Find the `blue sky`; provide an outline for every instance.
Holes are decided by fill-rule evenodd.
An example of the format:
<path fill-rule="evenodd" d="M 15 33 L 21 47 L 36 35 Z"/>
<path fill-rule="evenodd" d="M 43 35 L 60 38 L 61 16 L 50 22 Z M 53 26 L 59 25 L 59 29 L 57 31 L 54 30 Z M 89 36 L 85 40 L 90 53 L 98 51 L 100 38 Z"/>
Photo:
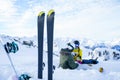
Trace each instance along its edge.
<path fill-rule="evenodd" d="M 47 13 L 50 9 L 54 9 L 55 11 L 55 23 L 54 25 L 55 29 L 54 33 L 54 37 L 83 37 L 95 40 L 112 40 L 118 38 L 120 38 L 120 0 L 0 0 L 0 6 L 1 4 L 0 11 L 0 33 L 14 36 L 32 36 L 37 35 L 37 16 L 40 11 L 45 11 L 47 15 Z M 46 23 L 45 25 L 45 36 L 46 34 Z"/>

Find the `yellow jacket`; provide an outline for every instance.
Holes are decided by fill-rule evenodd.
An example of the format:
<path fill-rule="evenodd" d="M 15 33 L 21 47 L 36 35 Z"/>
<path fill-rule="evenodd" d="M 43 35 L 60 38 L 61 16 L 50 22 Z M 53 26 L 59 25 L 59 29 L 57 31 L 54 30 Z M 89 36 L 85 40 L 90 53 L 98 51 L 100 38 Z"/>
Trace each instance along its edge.
<path fill-rule="evenodd" d="M 75 61 L 78 60 L 82 61 L 82 50 L 79 48 L 74 48 L 73 52 L 75 53 L 74 59 Z"/>

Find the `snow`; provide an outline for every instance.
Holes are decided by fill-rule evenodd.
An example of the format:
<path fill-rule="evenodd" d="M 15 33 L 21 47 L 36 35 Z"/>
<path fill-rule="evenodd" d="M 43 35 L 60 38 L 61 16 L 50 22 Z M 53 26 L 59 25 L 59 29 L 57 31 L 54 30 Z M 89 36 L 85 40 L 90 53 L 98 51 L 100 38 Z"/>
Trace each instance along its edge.
<path fill-rule="evenodd" d="M 71 41 L 75 39 L 70 39 L 72 40 L 63 39 L 59 38 L 54 40 L 54 49 L 53 62 L 56 67 L 56 68 L 53 74 L 53 80 L 119 80 L 120 78 L 120 60 L 113 60 L 112 57 L 107 61 L 105 61 L 102 59 L 103 57 L 98 58 L 99 62 L 99 63 L 95 65 L 89 66 L 85 64 L 79 64 L 79 67 L 77 69 L 71 70 L 67 69 L 63 69 L 59 67 L 58 68 L 59 62 L 59 50 L 63 47 L 65 47 L 65 43 L 69 42 L 67 41 L 73 42 Z M 20 42 L 15 42 L 17 43 L 19 47 L 19 51 L 15 53 L 10 53 L 10 55 L 15 67 L 18 74 L 19 75 L 25 73 L 27 73 L 33 77 L 29 80 L 46 80 L 48 79 L 47 74 L 48 73 L 47 66 L 47 45 L 46 40 L 45 38 L 44 45 L 44 58 L 43 58 L 46 65 L 45 66 L 43 73 L 43 79 L 38 79 L 37 76 L 37 69 L 38 71 L 37 64 L 38 64 L 37 59 L 38 57 L 37 46 L 33 47 L 32 46 L 30 47 L 26 45 L 21 44 Z M 12 77 L 16 75 L 11 67 L 9 60 L 6 54 L 2 45 L 0 43 L 0 80 L 13 80 Z M 92 51 L 89 49 L 87 49 L 82 46 L 81 47 L 83 51 L 83 57 L 84 59 L 91 58 L 88 56 L 88 52 Z M 10 42 L 14 40 L 13 38 L 9 37 L 1 36 L 2 39 L 4 43 L 8 41 Z M 31 39 L 31 40 L 35 42 L 35 45 L 37 45 L 37 41 L 36 37 L 32 38 Z M 100 51 L 104 51 L 105 49 L 106 48 L 97 48 L 94 50 Z M 104 70 L 103 73 L 99 72 L 99 68 L 102 67 L 103 67 Z M 25 41 L 30 40 L 30 39 L 31 38 L 24 38 L 20 41 L 27 40 Z M 107 50 L 111 53 L 114 51 L 109 48 L 107 48 Z M 89 46 L 91 43 L 91 41 L 89 41 Z M 93 46 L 93 41 L 92 44 Z M 84 45 L 83 43 L 82 45 Z M 109 55 L 111 56 L 113 55 Z"/>

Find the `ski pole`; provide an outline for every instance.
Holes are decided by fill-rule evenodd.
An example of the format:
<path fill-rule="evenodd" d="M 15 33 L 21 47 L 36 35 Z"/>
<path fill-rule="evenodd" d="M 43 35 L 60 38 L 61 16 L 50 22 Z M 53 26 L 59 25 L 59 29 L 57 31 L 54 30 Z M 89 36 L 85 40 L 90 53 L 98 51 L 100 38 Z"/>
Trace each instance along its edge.
<path fill-rule="evenodd" d="M 18 77 L 18 75 L 13 63 L 11 58 L 9 54 L 6 52 L 7 55 L 10 62 L 12 68 L 17 77 Z M 0 39 L 0 41 L 4 49 L 4 45 L 2 39 Z"/>

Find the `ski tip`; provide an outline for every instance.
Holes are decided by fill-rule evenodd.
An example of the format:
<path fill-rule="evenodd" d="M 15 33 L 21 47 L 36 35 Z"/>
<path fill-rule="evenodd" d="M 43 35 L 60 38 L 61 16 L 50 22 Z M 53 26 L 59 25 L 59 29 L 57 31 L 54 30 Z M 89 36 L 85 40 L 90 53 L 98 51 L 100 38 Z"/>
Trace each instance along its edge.
<path fill-rule="evenodd" d="M 42 11 L 40 12 L 39 12 L 38 16 L 41 16 L 45 14 L 45 13 L 46 12 Z"/>
<path fill-rule="evenodd" d="M 52 9 L 48 12 L 48 16 L 49 16 L 54 13 L 54 10 Z"/>

